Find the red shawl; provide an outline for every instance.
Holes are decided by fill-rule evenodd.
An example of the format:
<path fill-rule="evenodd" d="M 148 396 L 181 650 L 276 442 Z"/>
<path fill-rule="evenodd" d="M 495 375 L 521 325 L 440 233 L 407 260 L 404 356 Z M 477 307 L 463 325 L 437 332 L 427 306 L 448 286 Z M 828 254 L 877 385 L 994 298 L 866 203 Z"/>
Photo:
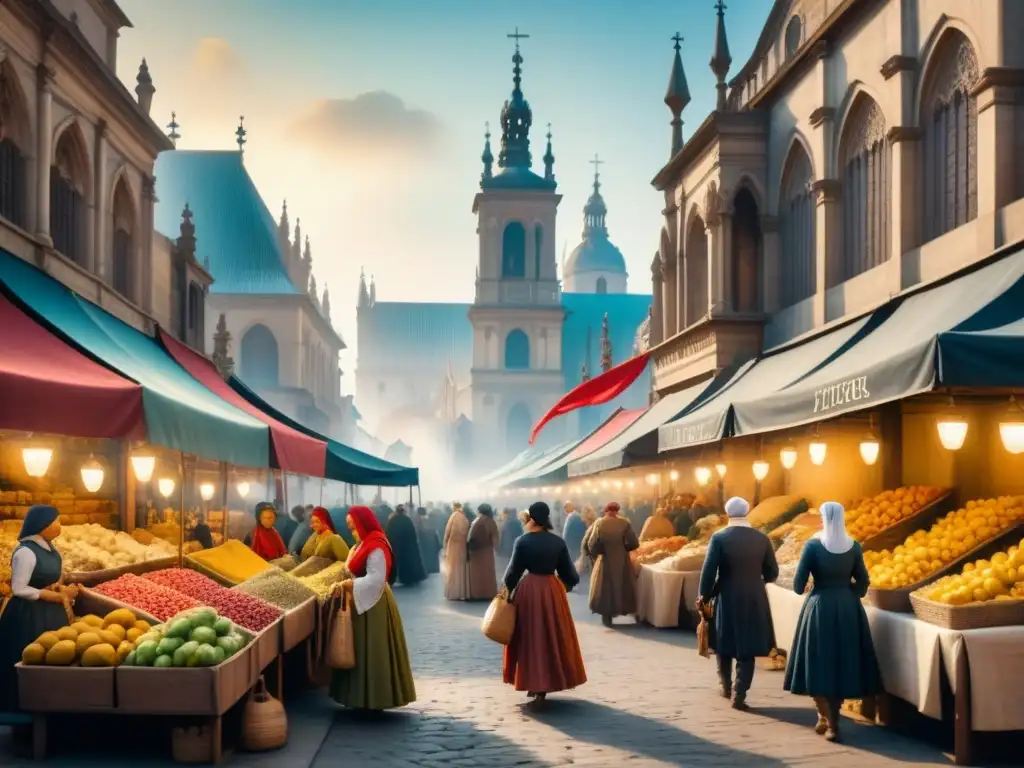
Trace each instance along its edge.
<path fill-rule="evenodd" d="M 347 511 L 354 523 L 359 542 L 350 554 L 347 563 L 349 571 L 356 576 L 361 576 L 365 575 L 367 559 L 374 550 L 379 549 L 383 552 L 386 560 L 387 578 L 389 582 L 393 567 L 394 556 L 391 546 L 375 515 L 367 506 L 353 506 Z"/>
<path fill-rule="evenodd" d="M 284 557 L 287 553 L 287 548 L 279 532 L 272 526 L 268 528 L 258 521 L 252 534 L 250 547 L 253 552 L 265 560 L 270 561 Z M 257 517 L 264 511 L 273 508 L 268 506 L 260 508 Z"/>
<path fill-rule="evenodd" d="M 323 507 L 316 507 L 313 511 L 311 517 L 320 521 L 325 528 L 333 534 L 337 533 L 332 519 L 327 509 Z"/>

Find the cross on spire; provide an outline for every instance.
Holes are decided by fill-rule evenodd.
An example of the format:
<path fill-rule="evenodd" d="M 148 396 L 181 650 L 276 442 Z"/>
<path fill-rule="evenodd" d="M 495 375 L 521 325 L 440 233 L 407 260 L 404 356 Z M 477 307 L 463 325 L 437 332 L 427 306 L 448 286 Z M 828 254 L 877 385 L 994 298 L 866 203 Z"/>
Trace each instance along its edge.
<path fill-rule="evenodd" d="M 678 31 L 674 36 L 670 38 L 674 43 L 674 47 L 677 52 L 681 50 L 681 43 L 684 39 Z"/>
<path fill-rule="evenodd" d="M 719 15 L 723 15 L 727 7 L 724 2 L 724 0 L 718 0 L 715 7 Z"/>
<path fill-rule="evenodd" d="M 247 141 L 246 136 L 247 132 L 244 126 L 244 115 L 239 117 L 239 125 L 235 132 L 237 145 L 238 145 L 240 154 L 244 152 L 244 146 Z"/>
<path fill-rule="evenodd" d="M 595 180 L 599 177 L 599 166 L 605 163 L 601 161 L 597 153 L 595 153 L 594 158 L 588 162 L 594 166 Z"/>
<path fill-rule="evenodd" d="M 515 40 L 515 44 L 517 52 L 519 49 L 519 41 L 522 39 L 528 39 L 531 35 L 524 33 L 520 33 L 517 25 L 515 29 L 514 33 L 507 34 L 507 38 Z"/>

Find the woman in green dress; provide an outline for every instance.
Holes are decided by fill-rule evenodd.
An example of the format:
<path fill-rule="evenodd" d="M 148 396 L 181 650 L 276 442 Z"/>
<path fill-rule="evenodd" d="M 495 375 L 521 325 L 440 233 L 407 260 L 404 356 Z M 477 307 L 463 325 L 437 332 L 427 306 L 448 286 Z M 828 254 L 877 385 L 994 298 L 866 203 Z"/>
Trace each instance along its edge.
<path fill-rule="evenodd" d="M 349 708 L 365 710 L 383 710 L 401 707 L 415 701 L 416 695 L 403 626 L 395 598 L 389 585 L 395 581 L 395 558 L 389 542 L 373 512 L 365 506 L 354 506 L 349 511 L 347 524 L 358 540 L 348 560 L 348 568 L 353 578 L 344 581 L 338 586 L 342 594 L 351 596 L 353 607 L 353 629 L 356 666 L 350 670 L 334 670 L 329 693 L 335 701 Z"/>
<path fill-rule="evenodd" d="M 804 546 L 794 580 L 794 592 L 803 595 L 810 576 L 814 581 L 813 588 L 802 607 L 788 661 L 783 688 L 795 694 L 812 696 L 818 712 L 816 731 L 830 741 L 839 741 L 839 713 L 843 700 L 870 698 L 882 692 L 881 676 L 866 613 L 861 601 L 869 587 L 869 576 L 865 566 L 861 546 L 846 532 L 844 508 L 836 502 L 825 502 L 820 508 L 824 529 Z"/>
<path fill-rule="evenodd" d="M 18 681 L 15 667 L 21 659 L 24 648 L 45 632 L 56 630 L 68 624 L 68 607 L 77 594 L 77 587 L 59 585 L 62 573 L 62 559 L 52 542 L 61 532 L 58 510 L 51 506 L 36 505 L 29 509 L 19 535 L 19 543 L 11 558 L 11 584 L 12 594 L 0 613 L 0 712 L 19 713 Z"/>
<path fill-rule="evenodd" d="M 313 556 L 330 559 L 336 561 L 345 562 L 349 555 L 349 548 L 341 536 L 337 533 L 327 509 L 323 507 L 316 507 L 311 514 L 310 525 L 313 531 L 301 549 L 300 560 L 304 561 Z"/>

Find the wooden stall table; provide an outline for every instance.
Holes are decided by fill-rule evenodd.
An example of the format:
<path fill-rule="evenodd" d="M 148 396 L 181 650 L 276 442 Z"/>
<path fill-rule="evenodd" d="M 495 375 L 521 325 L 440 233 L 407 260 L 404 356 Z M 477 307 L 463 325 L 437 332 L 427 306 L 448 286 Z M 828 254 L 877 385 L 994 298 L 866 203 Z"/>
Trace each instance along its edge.
<path fill-rule="evenodd" d="M 680 606 L 684 607 L 688 610 L 696 604 L 700 571 L 675 571 L 655 564 L 640 566 L 637 582 L 637 619 L 658 628 L 671 628 L 679 626 Z"/>
<path fill-rule="evenodd" d="M 942 680 L 944 675 L 954 696 L 955 717 L 954 732 L 956 765 L 970 765 L 972 757 L 974 732 L 1002 732 L 1024 730 L 1024 703 L 1018 686 L 1007 681 L 1007 670 L 1024 669 L 1024 626 L 966 630 L 948 630 L 919 620 L 914 615 L 889 612 L 865 605 L 886 692 L 913 705 L 920 713 L 937 720 L 942 720 Z M 791 643 L 804 597 L 776 585 L 767 586 L 778 644 L 787 650 Z M 879 721 L 885 724 L 887 718 L 884 698 L 880 702 Z M 984 691 L 984 695 L 972 696 L 972 690 Z"/>

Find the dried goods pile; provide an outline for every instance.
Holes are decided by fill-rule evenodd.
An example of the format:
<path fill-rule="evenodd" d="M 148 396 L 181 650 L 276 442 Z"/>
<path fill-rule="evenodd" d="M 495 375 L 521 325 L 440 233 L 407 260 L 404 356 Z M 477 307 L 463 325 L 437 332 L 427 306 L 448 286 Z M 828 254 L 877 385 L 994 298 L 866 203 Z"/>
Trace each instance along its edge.
<path fill-rule="evenodd" d="M 972 550 L 1004 532 L 1024 519 L 1024 496 L 1005 496 L 995 499 L 971 500 L 964 507 L 942 517 L 928 530 L 917 531 L 891 551 L 865 552 L 864 557 L 870 574 L 872 586 L 881 589 L 898 589 L 914 585 L 935 574 Z"/>
<path fill-rule="evenodd" d="M 192 608 L 200 607 L 201 603 L 197 600 L 182 593 L 133 574 L 124 574 L 116 579 L 96 585 L 94 591 L 124 603 L 164 621 L 182 611 Z"/>
<path fill-rule="evenodd" d="M 123 663 L 134 653 L 137 645 L 152 629 L 148 623 L 138 619 L 134 613 L 127 609 L 116 609 L 103 618 L 91 615 L 76 619 L 71 625 L 52 632 L 46 632 L 25 648 L 22 655 L 22 664 L 29 665 L 104 667 L 113 667 Z"/>
<path fill-rule="evenodd" d="M 329 566 L 309 576 L 297 577 L 299 581 L 315 593 L 320 601 L 326 600 L 335 585 L 346 578 L 348 573 L 345 564 L 340 562 L 334 562 Z"/>
<path fill-rule="evenodd" d="M 701 518 L 696 522 L 691 530 L 691 534 L 690 539 L 706 543 L 710 540 L 711 536 L 726 525 L 728 519 L 723 515 L 714 513 Z"/>
<path fill-rule="evenodd" d="M 999 600 L 1024 599 L 1024 538 L 1018 544 L 1010 547 L 1005 551 L 994 554 L 990 560 L 981 559 L 964 565 L 961 573 L 949 575 L 919 590 L 917 594 L 935 602 L 956 606 Z"/>
<path fill-rule="evenodd" d="M 136 648 L 124 659 L 123 666 L 163 668 L 206 667 L 217 666 L 243 649 L 250 639 L 229 620 L 210 608 L 204 607 L 179 614 L 165 624 L 156 627 L 139 639 Z"/>
<path fill-rule="evenodd" d="M 216 609 L 222 615 L 254 633 L 265 629 L 281 616 L 282 611 L 278 608 L 250 595 L 222 587 L 207 577 L 189 569 L 172 568 L 147 574 L 144 579 L 193 598 L 203 605 Z"/>
<path fill-rule="evenodd" d="M 700 542 L 690 542 L 675 553 L 658 563 L 658 567 L 664 570 L 677 571 L 694 571 L 699 570 L 706 556 L 708 545 Z"/>
<path fill-rule="evenodd" d="M 248 547 L 236 540 L 228 540 L 223 544 L 214 548 L 197 552 L 189 555 L 189 559 L 197 563 L 232 584 L 238 584 L 265 570 L 270 567 L 269 563 L 258 556 Z"/>
<path fill-rule="evenodd" d="M 641 543 L 639 548 L 630 553 L 631 557 L 635 563 L 650 565 L 661 561 L 680 550 L 687 542 L 687 538 L 682 536 L 674 536 L 668 538 L 652 540 Z"/>
<path fill-rule="evenodd" d="M 863 541 L 918 513 L 944 493 L 943 489 L 925 486 L 910 486 L 885 491 L 873 497 L 862 500 L 846 510 L 846 524 L 849 535 L 859 541 Z"/>
<path fill-rule="evenodd" d="M 154 538 L 147 544 L 141 543 L 130 534 L 112 531 L 97 524 L 65 526 L 55 542 L 64 559 L 64 569 L 69 572 L 89 572 L 119 567 L 177 555 L 177 550 L 163 540 Z"/>
<path fill-rule="evenodd" d="M 270 564 L 278 568 L 283 571 L 287 572 L 291 571 L 297 567 L 298 563 L 294 556 L 290 554 L 288 554 L 280 558 L 270 561 Z"/>
<path fill-rule="evenodd" d="M 234 590 L 250 595 L 286 611 L 291 610 L 316 597 L 317 593 L 297 579 L 292 577 L 283 571 L 275 568 L 258 575 L 234 588 Z"/>
<path fill-rule="evenodd" d="M 799 560 L 806 542 L 822 529 L 822 521 L 817 509 L 812 509 L 795 518 L 789 523 L 780 526 L 770 533 L 769 537 L 777 548 L 776 553 L 776 558 L 780 566 L 791 564 L 795 567 Z"/>
<path fill-rule="evenodd" d="M 747 516 L 747 520 L 752 527 L 758 528 L 766 533 L 780 526 L 790 522 L 798 516 L 808 511 L 809 507 L 808 502 L 803 498 L 795 496 L 777 496 L 766 499 L 756 506 Z"/>
<path fill-rule="evenodd" d="M 337 562 L 333 559 L 315 556 L 311 556 L 294 568 L 290 573 L 294 577 L 307 577 L 319 573 Z"/>

